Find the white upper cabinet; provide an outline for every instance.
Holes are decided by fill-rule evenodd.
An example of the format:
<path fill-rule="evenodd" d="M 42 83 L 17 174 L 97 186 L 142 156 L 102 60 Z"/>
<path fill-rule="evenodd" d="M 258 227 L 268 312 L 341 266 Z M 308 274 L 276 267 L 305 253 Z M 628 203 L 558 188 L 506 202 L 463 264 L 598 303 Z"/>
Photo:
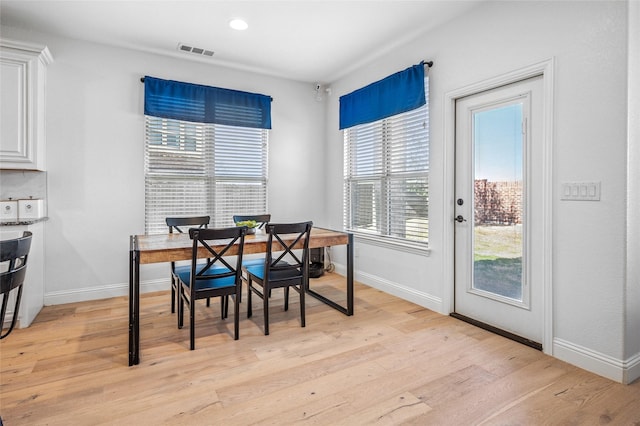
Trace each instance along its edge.
<path fill-rule="evenodd" d="M 52 57 L 47 47 L 4 39 L 0 39 L 0 94 L 0 169 L 45 170 L 45 92 L 46 66 L 52 62 Z"/>

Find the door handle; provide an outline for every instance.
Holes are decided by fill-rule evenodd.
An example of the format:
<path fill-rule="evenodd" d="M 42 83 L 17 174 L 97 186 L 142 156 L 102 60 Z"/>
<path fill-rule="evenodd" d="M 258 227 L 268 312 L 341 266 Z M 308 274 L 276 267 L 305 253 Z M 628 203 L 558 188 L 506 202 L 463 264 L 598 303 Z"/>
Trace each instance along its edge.
<path fill-rule="evenodd" d="M 455 217 L 454 220 L 458 222 L 459 223 L 466 222 L 467 220 L 461 215 L 459 215 Z"/>

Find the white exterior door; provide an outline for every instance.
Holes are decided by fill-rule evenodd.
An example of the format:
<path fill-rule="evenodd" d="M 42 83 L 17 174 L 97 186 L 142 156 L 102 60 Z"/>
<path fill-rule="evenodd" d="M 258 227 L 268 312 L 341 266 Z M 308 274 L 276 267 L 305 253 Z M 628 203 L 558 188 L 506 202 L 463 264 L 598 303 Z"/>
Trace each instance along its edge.
<path fill-rule="evenodd" d="M 542 77 L 533 77 L 525 80 L 456 100 L 455 238 L 455 272 L 454 315 L 506 332 L 542 350 L 544 326 L 543 287 L 544 261 L 542 231 L 543 222 L 542 129 Z"/>

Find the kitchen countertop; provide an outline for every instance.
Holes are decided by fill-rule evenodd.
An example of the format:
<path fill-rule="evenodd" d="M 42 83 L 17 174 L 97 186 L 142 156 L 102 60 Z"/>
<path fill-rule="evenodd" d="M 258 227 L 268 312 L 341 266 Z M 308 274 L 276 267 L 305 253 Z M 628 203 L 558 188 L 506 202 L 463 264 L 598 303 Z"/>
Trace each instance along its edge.
<path fill-rule="evenodd" d="M 19 226 L 30 225 L 48 220 L 48 217 L 42 217 L 44 218 L 32 219 L 27 219 L 8 222 L 0 222 L 0 226 Z"/>

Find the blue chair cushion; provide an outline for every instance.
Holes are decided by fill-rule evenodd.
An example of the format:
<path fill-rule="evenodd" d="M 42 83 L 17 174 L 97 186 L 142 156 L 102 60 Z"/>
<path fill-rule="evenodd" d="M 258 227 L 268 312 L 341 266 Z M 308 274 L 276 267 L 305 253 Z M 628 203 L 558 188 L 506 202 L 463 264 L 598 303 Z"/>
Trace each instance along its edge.
<path fill-rule="evenodd" d="M 191 264 L 186 264 L 184 265 L 179 265 L 175 267 L 175 274 L 178 275 L 191 272 Z M 220 266 L 215 265 L 207 271 L 207 274 L 212 273 L 218 273 L 221 271 L 228 271 L 228 267 Z M 206 263 L 198 263 L 196 267 L 197 271 L 201 269 Z"/>
<path fill-rule="evenodd" d="M 250 258 L 252 259 L 247 259 L 243 260 L 242 265 L 246 267 L 259 266 L 263 266 L 265 261 L 264 258 Z"/>
<path fill-rule="evenodd" d="M 176 265 L 174 269 L 176 275 L 187 272 L 190 272 L 191 268 L 191 266 L 190 264 L 186 264 L 184 265 Z M 200 268 L 202 264 L 198 264 L 198 268 Z"/>
<path fill-rule="evenodd" d="M 257 265 L 256 264 L 252 265 L 245 265 L 243 262 L 243 265 L 248 274 L 250 274 L 262 280 L 264 275 L 264 266 L 263 264 Z"/>
<path fill-rule="evenodd" d="M 274 270 L 270 270 L 270 280 L 274 281 L 291 278 L 302 277 L 302 274 L 298 271 L 294 269 L 288 270 L 280 270 L 282 271 Z M 264 278 L 264 264 L 259 264 L 261 265 L 245 266 L 246 272 L 256 277 L 261 280 L 265 279 Z M 280 262 L 281 265 L 288 264 L 287 262 Z"/>
<path fill-rule="evenodd" d="M 197 280 L 197 290 L 231 287 L 235 286 L 235 275 L 229 276 L 204 280 Z M 187 287 L 190 285 L 191 272 L 190 265 L 186 265 L 188 268 L 179 272 L 176 266 L 176 271 L 179 278 Z M 231 271 L 227 268 L 222 266 L 214 266 L 207 271 L 204 275 L 213 275 Z"/>

